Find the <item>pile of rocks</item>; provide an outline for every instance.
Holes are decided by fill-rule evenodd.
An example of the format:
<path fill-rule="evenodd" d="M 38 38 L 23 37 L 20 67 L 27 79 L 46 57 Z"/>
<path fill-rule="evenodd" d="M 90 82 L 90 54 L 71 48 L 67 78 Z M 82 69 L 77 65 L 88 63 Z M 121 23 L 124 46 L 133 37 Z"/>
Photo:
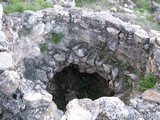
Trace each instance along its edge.
<path fill-rule="evenodd" d="M 104 79 L 111 81 L 110 84 L 113 89 L 119 93 L 123 87 L 121 84 L 122 80 L 117 78 L 121 72 L 126 75 L 130 75 L 133 80 L 137 78 L 129 71 L 120 71 L 116 64 L 118 60 L 125 60 L 138 71 L 150 71 L 158 73 L 160 65 L 159 62 L 159 37 L 156 35 L 160 34 L 152 30 L 149 34 L 139 26 L 126 23 L 119 19 L 114 17 L 108 12 L 104 11 L 96 12 L 89 10 L 85 10 L 77 8 L 65 8 L 57 6 L 53 6 L 55 7 L 35 12 L 31 11 L 26 11 L 23 13 L 13 13 L 2 17 L 3 13 L 2 6 L 0 13 L 1 19 L 3 22 L 0 34 L 0 90 L 1 94 L 0 98 L 1 112 L 1 119 L 3 120 L 7 119 L 44 120 L 73 120 L 84 119 L 88 120 L 107 119 L 111 120 L 116 119 L 122 120 L 127 119 L 139 120 L 148 119 L 158 120 L 160 110 L 158 104 L 154 102 L 151 102 L 138 98 L 133 99 L 130 106 L 125 106 L 123 102 L 116 97 L 104 97 L 93 101 L 88 99 L 76 100 L 71 101 L 67 106 L 67 110 L 62 117 L 63 112 L 57 109 L 56 105 L 52 100 L 52 95 L 46 91 L 46 83 L 50 80 L 52 80 L 55 73 L 61 71 L 64 67 L 68 66 L 72 63 L 78 65 L 81 72 L 85 72 L 89 73 L 98 72 Z M 64 37 L 58 45 L 46 40 L 51 33 L 61 33 Z M 39 43 L 46 43 L 46 51 L 42 54 L 39 47 Z M 18 71 L 25 72 L 26 79 Z M 156 108 L 152 111 L 150 108 Z"/>

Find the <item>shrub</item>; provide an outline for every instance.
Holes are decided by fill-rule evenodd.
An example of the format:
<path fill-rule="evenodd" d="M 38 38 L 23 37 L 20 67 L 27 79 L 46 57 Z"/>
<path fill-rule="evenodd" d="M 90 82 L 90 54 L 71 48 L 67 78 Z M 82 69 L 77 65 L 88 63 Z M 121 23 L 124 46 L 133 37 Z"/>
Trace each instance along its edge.
<path fill-rule="evenodd" d="M 138 83 L 138 87 L 142 90 L 146 90 L 153 87 L 156 83 L 157 81 L 156 76 L 152 73 L 148 73 L 140 77 Z"/>

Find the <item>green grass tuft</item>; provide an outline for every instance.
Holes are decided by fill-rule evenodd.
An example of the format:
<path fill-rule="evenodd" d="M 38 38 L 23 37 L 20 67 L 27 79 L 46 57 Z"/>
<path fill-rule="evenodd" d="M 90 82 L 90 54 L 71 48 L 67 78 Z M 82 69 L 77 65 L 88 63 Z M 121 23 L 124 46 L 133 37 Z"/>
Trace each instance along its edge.
<path fill-rule="evenodd" d="M 157 80 L 156 76 L 152 73 L 149 73 L 145 74 L 145 75 L 140 77 L 138 82 L 138 86 L 140 90 L 146 90 L 150 88 L 154 87 L 155 83 L 156 85 Z"/>
<path fill-rule="evenodd" d="M 57 44 L 62 40 L 63 36 L 61 33 L 51 33 L 49 36 L 49 40 L 53 43 Z"/>
<path fill-rule="evenodd" d="M 22 29 L 25 35 L 30 35 L 32 31 L 32 28 L 30 28 L 25 25 L 24 26 L 23 24 Z"/>
<path fill-rule="evenodd" d="M 47 50 L 47 46 L 46 43 L 40 43 L 39 46 L 41 52 L 43 53 Z"/>
<path fill-rule="evenodd" d="M 4 6 L 4 13 L 20 12 L 22 12 L 26 10 L 39 10 L 45 8 L 51 7 L 52 5 L 52 4 L 46 1 L 42 0 L 7 0 L 8 4 L 9 5 Z"/>

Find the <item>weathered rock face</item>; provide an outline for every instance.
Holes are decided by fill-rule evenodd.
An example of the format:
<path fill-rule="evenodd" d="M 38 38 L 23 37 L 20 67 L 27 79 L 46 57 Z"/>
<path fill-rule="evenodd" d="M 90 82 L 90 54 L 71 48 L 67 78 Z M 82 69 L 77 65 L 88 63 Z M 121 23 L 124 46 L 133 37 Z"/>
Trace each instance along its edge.
<path fill-rule="evenodd" d="M 98 99 L 94 101 L 93 101 L 89 99 L 83 99 L 77 100 L 79 99 L 75 99 L 71 101 L 70 101 L 66 108 L 67 108 L 67 112 L 62 116 L 61 120 L 95 120 L 115 120 L 113 119 L 121 120 L 125 120 L 130 117 L 128 111 L 123 102 L 121 102 L 118 98 L 114 97 L 103 97 Z"/>
<path fill-rule="evenodd" d="M 103 51 L 107 54 L 115 55 L 116 58 L 121 61 L 125 60 L 132 66 L 138 70 L 142 72 L 147 71 L 157 72 L 159 67 L 158 60 L 159 58 L 157 54 L 159 48 L 158 41 L 153 42 L 152 36 L 147 32 L 137 25 L 133 25 L 129 23 L 124 22 L 118 18 L 113 17 L 109 12 L 105 11 L 98 12 L 94 12 L 89 10 L 85 10 L 77 8 L 70 8 L 68 9 L 56 6 L 53 8 L 43 10 L 36 12 L 27 11 L 23 13 L 19 14 L 11 14 L 12 20 L 8 16 L 5 21 L 10 20 L 13 24 L 8 27 L 14 27 L 16 31 L 12 31 L 8 29 L 4 29 L 5 33 L 11 33 L 14 39 L 15 43 L 17 49 L 24 48 L 20 51 L 14 51 L 16 57 L 18 53 L 19 55 L 18 59 L 14 56 L 16 63 L 23 62 L 21 58 L 25 58 L 27 56 L 39 56 L 40 52 L 38 48 L 40 43 L 46 43 L 46 46 L 49 51 L 49 56 L 54 56 L 50 59 L 56 60 L 46 64 L 52 64 L 52 66 L 60 62 L 67 65 L 69 63 L 74 63 L 79 64 L 80 58 L 87 61 L 84 61 L 91 66 L 96 66 L 93 64 L 103 61 L 102 63 L 107 60 L 99 57 L 102 52 L 98 54 L 98 52 Z M 50 37 L 52 33 L 60 33 L 64 36 L 59 47 L 54 46 Z M 26 34 L 27 30 L 32 32 L 30 34 Z M 24 44 L 21 42 L 17 42 L 22 40 Z M 22 34 L 15 34 L 17 33 L 24 33 Z M 5 36 L 9 39 L 8 35 Z M 55 50 L 55 48 L 60 50 Z M 91 54 L 93 56 L 88 56 Z M 90 53 L 93 52 L 94 54 Z M 45 40 L 48 39 L 48 41 Z"/>
<path fill-rule="evenodd" d="M 63 70 L 63 68 L 68 66 L 71 64 L 76 64 L 79 68 L 79 72 L 93 73 L 97 72 L 102 77 L 109 82 L 109 87 L 115 91 L 115 93 L 120 93 L 124 91 L 129 84 L 121 78 L 128 76 L 133 76 L 130 78 L 134 80 L 137 78 L 134 72 L 125 63 L 119 67 L 120 63 L 127 62 L 138 71 L 142 72 L 149 71 L 159 74 L 159 37 L 157 32 L 153 31 L 150 32 L 156 36 L 154 38 L 139 26 L 124 22 L 118 18 L 114 17 L 107 11 L 94 11 L 77 8 L 65 8 L 57 6 L 53 6 L 55 7 L 35 12 L 31 11 L 26 11 L 22 13 L 15 13 L 2 17 L 3 25 L 0 35 L 0 92 L 2 92 L 2 96 L 0 98 L 1 105 L 4 113 L 1 119 L 6 119 L 43 120 L 75 120 L 75 115 L 81 119 L 96 119 L 94 120 L 103 119 L 123 119 L 145 119 L 149 118 L 158 120 L 160 111 L 158 107 L 154 110 L 157 112 L 151 112 L 148 106 L 147 107 L 148 112 L 142 111 L 145 107 L 145 101 L 139 103 L 135 100 L 131 101 L 131 106 L 127 108 L 118 98 L 103 98 L 93 101 L 88 99 L 80 100 L 74 100 L 68 104 L 68 110 L 62 118 L 61 117 L 63 113 L 59 111 L 52 101 L 52 96 L 45 90 L 47 86 L 48 81 L 53 79 L 54 74 Z M 79 108 L 84 113 L 82 117 L 75 114 L 75 110 L 79 115 Z M 62 39 L 55 39 L 55 34 L 61 34 Z M 22 74 L 18 75 L 17 71 L 23 71 L 26 79 L 24 79 Z M 158 104 L 153 103 L 152 107 Z M 150 112 L 152 117 L 148 117 Z M 15 64 L 18 69 L 16 70 Z M 10 45 L 7 43 L 13 43 Z M 11 52 L 13 53 L 11 58 Z"/>
<path fill-rule="evenodd" d="M 10 41 L 8 40 L 15 40 L 14 38 L 16 38 L 14 35 L 13 38 L 5 37 L 5 34 L 10 35 L 7 33 L 4 34 L 4 32 L 0 31 L 0 119 L 4 120 L 8 119 L 17 120 L 23 119 L 24 120 L 45 120 L 58 120 L 62 116 L 62 112 L 58 110 L 56 105 L 52 101 L 52 95 L 47 92 L 44 87 L 43 83 L 37 81 L 33 82 L 29 80 L 24 79 L 22 74 L 17 71 L 16 66 L 12 57 L 12 52 L 11 50 L 13 43 L 10 47 Z M 0 19 L 4 19 L 4 15 L 2 18 L 3 12 L 3 10 L 1 4 L 0 6 Z M 16 60 L 20 58 L 21 57 L 17 58 L 16 59 Z M 8 29 L 12 29 L 10 28 L 8 27 Z"/>

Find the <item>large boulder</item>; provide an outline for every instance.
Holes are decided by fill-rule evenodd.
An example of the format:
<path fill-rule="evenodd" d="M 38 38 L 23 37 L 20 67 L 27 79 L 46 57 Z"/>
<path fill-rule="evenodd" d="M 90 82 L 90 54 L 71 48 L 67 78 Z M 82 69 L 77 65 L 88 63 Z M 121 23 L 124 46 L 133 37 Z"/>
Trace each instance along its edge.
<path fill-rule="evenodd" d="M 9 71 L 8 70 L 4 71 L 4 72 L 0 74 L 0 90 L 3 94 L 8 95 L 9 95 L 15 92 L 18 87 L 20 83 L 20 78 L 18 74 L 16 73 L 18 72 L 13 71 Z"/>
<path fill-rule="evenodd" d="M 62 116 L 61 120 L 124 120 L 129 118 L 129 113 L 125 105 L 119 98 L 115 97 L 103 97 L 93 101 L 89 99 L 85 98 L 86 99 L 75 99 L 69 102 L 69 103 L 66 108 L 67 108 L 67 112 L 66 110 L 65 115 Z"/>
<path fill-rule="evenodd" d="M 52 95 L 50 94 L 45 90 L 44 91 L 44 87 L 42 83 L 40 81 L 39 84 L 37 84 L 31 81 L 27 80 L 24 79 L 20 85 L 19 87 L 20 91 L 24 94 L 23 97 L 23 99 L 26 105 L 27 106 L 31 108 L 37 108 L 43 106 L 48 106 L 52 101 Z"/>

